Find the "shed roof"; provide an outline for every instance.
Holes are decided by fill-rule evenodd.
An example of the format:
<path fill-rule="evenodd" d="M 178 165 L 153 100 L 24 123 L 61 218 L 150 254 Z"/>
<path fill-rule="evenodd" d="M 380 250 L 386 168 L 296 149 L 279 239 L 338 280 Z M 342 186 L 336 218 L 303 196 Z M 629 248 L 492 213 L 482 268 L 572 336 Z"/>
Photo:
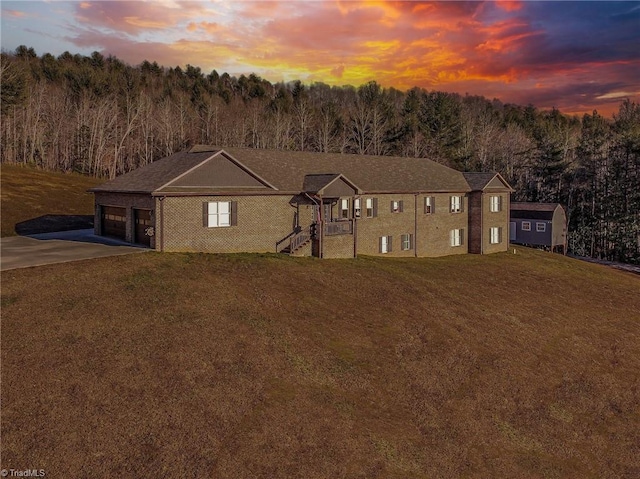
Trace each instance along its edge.
<path fill-rule="evenodd" d="M 520 202 L 510 203 L 510 215 L 512 218 L 529 219 L 545 219 L 549 220 L 553 219 L 554 213 L 558 207 L 562 208 L 561 204 L 555 203 Z"/>

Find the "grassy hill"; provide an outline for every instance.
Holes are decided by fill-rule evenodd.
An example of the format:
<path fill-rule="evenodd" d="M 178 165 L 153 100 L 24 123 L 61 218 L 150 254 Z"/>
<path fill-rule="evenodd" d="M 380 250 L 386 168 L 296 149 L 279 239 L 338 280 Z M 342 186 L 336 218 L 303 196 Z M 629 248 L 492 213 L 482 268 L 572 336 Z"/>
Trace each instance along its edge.
<path fill-rule="evenodd" d="M 520 248 L 517 253 L 428 259 L 312 260 L 265 255 L 141 254 L 2 272 L 2 468 L 42 467 L 50 477 L 381 478 L 449 478 L 454 477 L 577 478 L 638 477 L 640 467 L 640 277 L 556 255 Z"/>
<path fill-rule="evenodd" d="M 0 172 L 0 190 L 1 212 L 0 233 L 1 237 L 16 235 L 15 224 L 45 215 L 93 215 L 93 195 L 85 191 L 105 180 L 74 174 L 53 173 L 15 165 L 2 164 Z"/>

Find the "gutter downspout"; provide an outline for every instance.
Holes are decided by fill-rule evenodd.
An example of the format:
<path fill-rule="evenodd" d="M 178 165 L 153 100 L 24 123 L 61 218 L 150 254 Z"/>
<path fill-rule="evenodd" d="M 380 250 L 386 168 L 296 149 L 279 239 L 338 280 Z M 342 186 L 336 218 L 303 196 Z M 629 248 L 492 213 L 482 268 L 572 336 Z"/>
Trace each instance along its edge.
<path fill-rule="evenodd" d="M 164 208 L 163 208 L 165 196 L 161 197 L 159 197 L 160 210 L 159 215 L 160 224 L 159 233 L 159 247 L 161 252 L 165 251 L 164 250 L 163 244 L 164 234 Z"/>
<path fill-rule="evenodd" d="M 417 223 L 418 217 L 418 193 L 414 194 L 414 245 L 413 243 L 414 251 L 414 257 L 418 258 L 417 244 L 418 246 L 418 227 Z"/>

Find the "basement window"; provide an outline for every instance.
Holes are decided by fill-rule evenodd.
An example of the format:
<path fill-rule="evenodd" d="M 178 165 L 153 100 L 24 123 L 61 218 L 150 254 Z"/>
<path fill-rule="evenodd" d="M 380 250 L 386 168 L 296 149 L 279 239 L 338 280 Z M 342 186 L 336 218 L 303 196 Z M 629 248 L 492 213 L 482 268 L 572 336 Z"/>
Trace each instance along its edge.
<path fill-rule="evenodd" d="M 392 237 L 390 236 L 384 236 L 380 237 L 379 245 L 379 249 L 380 253 L 384 254 L 389 253 L 392 251 Z"/>
<path fill-rule="evenodd" d="M 411 234 L 405 234 L 401 236 L 401 250 L 405 251 L 414 249 L 413 248 L 413 235 Z"/>
<path fill-rule="evenodd" d="M 497 244 L 501 243 L 502 239 L 502 228 L 500 227 L 492 227 L 490 230 L 490 243 L 493 244 Z"/>
<path fill-rule="evenodd" d="M 453 247 L 457 247 L 462 245 L 463 243 L 464 229 L 455 229 L 450 231 L 450 245 Z"/>

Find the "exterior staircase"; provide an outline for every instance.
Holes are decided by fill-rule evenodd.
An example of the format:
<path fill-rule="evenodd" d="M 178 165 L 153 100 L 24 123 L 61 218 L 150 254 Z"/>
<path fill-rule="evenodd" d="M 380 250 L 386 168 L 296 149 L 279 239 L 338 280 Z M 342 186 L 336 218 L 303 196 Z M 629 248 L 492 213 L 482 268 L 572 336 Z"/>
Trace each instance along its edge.
<path fill-rule="evenodd" d="M 295 232 L 287 238 L 289 243 L 283 247 L 278 249 L 278 252 L 291 255 L 295 253 L 295 252 L 311 242 L 313 238 L 314 227 L 312 225 Z"/>

